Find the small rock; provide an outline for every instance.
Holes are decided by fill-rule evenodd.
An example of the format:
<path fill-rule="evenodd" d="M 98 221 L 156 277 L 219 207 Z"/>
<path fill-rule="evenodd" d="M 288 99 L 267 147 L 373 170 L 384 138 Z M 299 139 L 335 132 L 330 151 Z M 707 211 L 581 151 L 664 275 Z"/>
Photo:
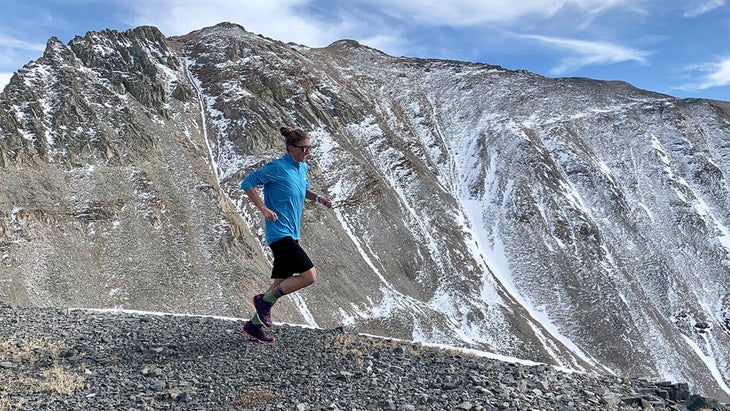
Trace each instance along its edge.
<path fill-rule="evenodd" d="M 337 380 L 344 381 L 351 379 L 353 376 L 353 374 L 349 372 L 345 371 L 340 371 L 336 378 Z"/>
<path fill-rule="evenodd" d="M 151 367 L 144 367 L 141 372 L 143 376 L 150 377 L 160 377 L 164 374 L 162 370 L 158 368 L 154 367 L 150 368 Z"/>
<path fill-rule="evenodd" d="M 185 392 L 184 391 L 177 393 L 174 397 L 175 401 L 180 402 L 188 402 L 190 398 L 190 396 L 188 392 Z"/>
<path fill-rule="evenodd" d="M 153 380 L 151 384 L 150 385 L 151 390 L 155 392 L 159 392 L 165 389 L 167 385 L 165 381 L 161 380 Z"/>

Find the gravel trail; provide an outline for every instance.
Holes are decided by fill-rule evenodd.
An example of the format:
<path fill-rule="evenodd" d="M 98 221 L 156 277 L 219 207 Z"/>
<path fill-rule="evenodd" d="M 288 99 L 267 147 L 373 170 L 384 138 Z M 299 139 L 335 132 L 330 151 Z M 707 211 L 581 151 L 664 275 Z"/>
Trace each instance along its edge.
<path fill-rule="evenodd" d="M 415 343 L 388 340 L 346 333 L 341 330 L 323 330 L 276 324 L 271 332 L 278 338 L 276 344 L 255 343 L 239 331 L 243 321 L 208 317 L 139 314 L 11 306 L 0 302 L 0 411 L 11 410 L 400 410 L 696 410 L 730 410 L 716 401 L 690 394 L 685 384 L 658 383 L 621 377 L 559 372 L 551 366 L 510 363 L 450 350 L 428 347 Z"/>

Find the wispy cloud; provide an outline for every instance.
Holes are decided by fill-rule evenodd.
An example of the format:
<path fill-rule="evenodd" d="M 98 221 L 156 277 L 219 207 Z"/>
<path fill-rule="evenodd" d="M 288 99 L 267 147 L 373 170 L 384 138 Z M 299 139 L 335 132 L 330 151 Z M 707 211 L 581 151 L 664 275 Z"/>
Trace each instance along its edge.
<path fill-rule="evenodd" d="M 241 22 L 247 30 L 285 41 L 292 41 L 314 47 L 323 46 L 341 38 L 350 38 L 392 54 L 406 54 L 416 46 L 411 43 L 418 37 L 447 27 L 457 30 L 468 25 L 493 38 L 507 31 L 523 29 L 528 26 L 553 19 L 559 15 L 570 14 L 572 21 L 582 21 L 583 27 L 597 15 L 613 10 L 632 10 L 644 0 L 527 0 L 516 2 L 512 0 L 457 0 L 446 2 L 439 0 L 404 0 L 396 2 L 389 0 L 351 0 L 345 3 L 328 0 L 248 0 L 243 4 L 233 0 L 212 0 L 205 2 L 194 0 L 159 0 L 147 2 L 131 2 L 127 4 L 132 16 L 128 23 L 133 26 L 150 24 L 158 27 L 167 35 L 179 35 L 224 21 Z M 573 50 L 578 56 L 565 59 L 555 72 L 564 72 L 591 64 L 603 64 L 629 60 L 643 61 L 648 53 L 604 43 L 581 42 L 541 36 L 543 41 Z M 411 36 L 402 36 L 406 30 Z"/>
<path fill-rule="evenodd" d="M 678 87 L 678 89 L 692 91 L 709 89 L 710 88 L 728 86 L 730 85 L 730 56 L 712 62 L 693 65 L 685 68 L 689 76 L 696 75 L 695 80 Z"/>
<path fill-rule="evenodd" d="M 196 0 L 162 0 L 145 2 L 130 2 L 129 7 L 133 16 L 129 22 L 131 26 L 146 25 L 155 25 L 166 35 L 171 36 L 183 34 L 222 22 L 245 22 L 246 30 L 257 33 L 262 33 L 283 41 L 292 41 L 311 46 L 325 45 L 332 41 L 332 32 L 338 30 L 338 24 L 324 24 L 302 11 L 311 2 L 306 0 L 248 0 L 244 3 L 231 0 L 211 0 L 204 2 Z"/>
<path fill-rule="evenodd" d="M 9 72 L 15 70 L 30 59 L 26 55 L 37 55 L 45 50 L 45 43 L 33 43 L 0 34 L 0 92 L 10 80 L 13 73 Z"/>
<path fill-rule="evenodd" d="M 0 90 L 1 92 L 8 83 L 9 83 L 13 73 L 0 72 Z"/>
<path fill-rule="evenodd" d="M 41 51 L 45 50 L 45 43 L 32 43 L 22 40 L 4 35 L 0 33 L 0 49 L 18 49 L 30 51 Z"/>
<path fill-rule="evenodd" d="M 547 19 L 559 12 L 568 9 L 575 10 L 584 15 L 591 15 L 621 5 L 635 3 L 635 0 L 527 0 L 520 1 L 508 0 L 456 0 L 452 1 L 432 0 L 403 0 L 395 2 L 391 0 L 369 0 L 368 4 L 398 15 L 402 17 L 406 16 L 410 19 L 422 24 L 457 27 L 488 23 L 505 24 L 517 23 L 523 18 L 530 17 L 538 19 Z"/>
<path fill-rule="evenodd" d="M 688 18 L 700 16 L 725 5 L 726 1 L 724 0 L 704 0 L 700 1 L 692 1 L 688 2 L 686 10 L 682 16 Z"/>
<path fill-rule="evenodd" d="M 532 35 L 523 35 L 518 37 L 537 40 L 561 49 L 567 50 L 571 55 L 562 59 L 560 64 L 552 69 L 551 73 L 555 75 L 559 75 L 574 71 L 588 65 L 605 64 L 612 64 L 630 61 L 635 61 L 642 64 L 647 64 L 646 58 L 651 52 L 622 46 L 606 42 L 596 42 L 581 40 Z"/>
<path fill-rule="evenodd" d="M 457 0 L 445 2 L 441 0 L 403 0 L 395 2 L 391 0 L 349 0 L 345 2 L 326 0 L 248 0 L 243 4 L 236 0 L 210 0 L 206 2 L 195 0 L 157 0 L 146 2 L 129 2 L 126 6 L 133 16 L 128 23 L 132 26 L 148 24 L 155 25 L 167 35 L 179 35 L 224 21 L 244 22 L 247 30 L 268 35 L 284 41 L 293 41 L 312 46 L 320 46 L 341 38 L 353 38 L 353 33 L 367 33 L 380 42 L 397 42 L 398 26 L 430 30 L 447 27 L 458 29 L 466 26 L 479 27 L 484 30 L 523 27 L 531 22 L 548 20 L 561 13 L 569 13 L 576 18 L 572 20 L 584 22 L 604 12 L 625 7 L 632 10 L 644 0 L 495 0 L 486 2 L 482 0 Z"/>

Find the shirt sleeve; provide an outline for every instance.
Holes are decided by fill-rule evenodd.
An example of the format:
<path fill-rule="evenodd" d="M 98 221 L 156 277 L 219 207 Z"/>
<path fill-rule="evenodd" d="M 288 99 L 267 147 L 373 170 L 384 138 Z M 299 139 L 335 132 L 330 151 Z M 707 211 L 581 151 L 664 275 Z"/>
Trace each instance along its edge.
<path fill-rule="evenodd" d="M 260 168 L 249 173 L 240 184 L 241 188 L 245 191 L 249 189 L 257 186 L 261 186 L 273 181 L 277 174 L 276 170 L 276 166 L 273 161 Z"/>

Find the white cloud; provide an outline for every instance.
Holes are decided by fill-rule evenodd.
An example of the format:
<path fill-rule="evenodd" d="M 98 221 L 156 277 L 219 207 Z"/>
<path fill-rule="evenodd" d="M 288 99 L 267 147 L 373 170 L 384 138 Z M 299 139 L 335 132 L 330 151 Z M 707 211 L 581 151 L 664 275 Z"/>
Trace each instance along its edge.
<path fill-rule="evenodd" d="M 487 23 L 508 24 L 516 22 L 525 17 L 533 17 L 545 19 L 564 9 L 571 8 L 576 9 L 587 15 L 591 15 L 610 8 L 625 4 L 633 4 L 637 1 L 623 0 L 496 0 L 487 1 L 481 0 L 462 0 L 454 1 L 432 0 L 403 0 L 395 2 L 391 0 L 372 0 L 367 3 L 386 11 L 385 13 L 409 18 L 418 22 L 439 26 L 467 26 Z"/>
<path fill-rule="evenodd" d="M 684 70 L 691 72 L 698 73 L 697 80 L 677 88 L 684 90 L 703 90 L 715 87 L 721 87 L 730 85 L 730 56 L 724 58 L 714 62 L 707 63 L 690 66 Z"/>
<path fill-rule="evenodd" d="M 646 57 L 651 54 L 650 52 L 626 47 L 606 42 L 595 42 L 580 40 L 531 35 L 521 36 L 519 37 L 533 39 L 555 46 L 555 47 L 568 50 L 573 55 L 562 60 L 560 65 L 551 70 L 552 74 L 558 75 L 579 69 L 587 65 L 604 64 L 612 64 L 629 61 L 635 61 L 643 64 L 647 64 Z"/>
<path fill-rule="evenodd" d="M 2 91 L 9 82 L 13 74 L 14 73 L 0 72 L 0 92 Z"/>
<path fill-rule="evenodd" d="M 703 0 L 701 1 L 690 1 L 687 5 L 687 9 L 683 15 L 683 16 L 688 18 L 700 16 L 725 5 L 726 1 L 724 0 Z"/>
<path fill-rule="evenodd" d="M 336 11 L 339 5 L 324 0 L 211 0 L 204 2 L 197 0 L 158 0 L 145 2 L 130 2 L 126 5 L 134 16 L 128 23 L 132 26 L 145 25 L 157 26 L 166 36 L 180 35 L 225 21 L 241 24 L 249 31 L 285 41 L 291 41 L 315 47 L 322 46 L 343 38 L 351 38 L 380 49 L 380 44 L 396 45 L 405 43 L 399 37 L 399 28 L 392 26 L 415 27 L 425 30 L 442 27 L 458 28 L 468 26 L 484 29 L 523 26 L 526 19 L 544 20 L 554 17 L 556 13 L 570 11 L 577 21 L 586 22 L 598 14 L 607 10 L 625 6 L 633 10 L 646 0 L 494 0 L 486 2 L 482 0 L 403 0 L 395 2 L 391 0 L 350 0 L 342 10 Z M 383 21 L 385 16 L 393 18 L 395 22 L 390 25 Z M 331 20 L 325 21 L 321 14 L 329 14 Z M 360 33 L 365 33 L 360 39 L 353 37 Z"/>
<path fill-rule="evenodd" d="M 359 39 L 358 40 L 359 42 L 375 49 L 390 53 L 397 53 L 404 54 L 406 49 L 408 48 L 406 42 L 397 36 L 391 35 L 376 35 Z M 397 50 L 403 50 L 402 52 L 398 52 Z"/>
<path fill-rule="evenodd" d="M 0 34 L 0 89 L 4 88 L 12 75 L 9 71 L 13 71 L 18 69 L 30 60 L 38 57 L 45 49 L 45 43 L 33 43 Z"/>
<path fill-rule="evenodd" d="M 323 47 L 342 39 L 352 39 L 366 45 L 393 55 L 406 55 L 413 45 L 404 37 L 398 27 L 392 27 L 382 21 L 381 9 L 374 13 L 369 5 L 364 9 L 355 10 L 355 2 L 348 3 L 346 9 L 337 11 L 329 0 L 320 2 L 318 7 L 330 8 L 326 13 L 307 9 L 315 6 L 319 3 L 313 0 L 249 0 L 242 2 L 235 0 L 210 0 L 206 2 L 195 0 L 159 0 L 148 2 L 131 2 L 127 6 L 133 16 L 132 21 L 126 22 L 132 26 L 152 25 L 158 28 L 167 36 L 184 35 L 196 30 L 223 22 L 237 23 L 243 26 L 247 31 L 267 36 L 285 42 L 293 42 L 312 47 Z"/>
<path fill-rule="evenodd" d="M 30 43 L 26 41 L 11 37 L 6 36 L 0 33 L 0 48 L 9 48 L 25 50 L 30 51 L 45 51 L 45 43 Z"/>
<path fill-rule="evenodd" d="M 337 39 L 338 26 L 324 25 L 312 17 L 302 12 L 301 8 L 311 1 L 305 0 L 248 0 L 244 2 L 233 0 L 210 0 L 203 2 L 196 0 L 162 0 L 145 2 L 131 2 L 129 6 L 134 16 L 129 24 L 133 26 L 144 25 L 152 25 L 157 27 L 167 36 L 183 35 L 196 30 L 223 22 L 230 22 L 240 24 L 248 31 L 268 36 L 286 42 L 290 41 L 310 46 L 324 46 Z"/>
<path fill-rule="evenodd" d="M 528 24 L 525 20 L 538 21 L 549 19 L 558 13 L 569 12 L 574 18 L 570 21 L 581 21 L 583 25 L 602 12 L 624 6 L 633 11 L 646 0 L 492 0 L 486 2 L 482 0 L 403 0 L 396 2 L 389 0 L 350 0 L 341 11 L 340 5 L 324 0 L 211 0 L 205 2 L 194 0 L 158 0 L 146 2 L 130 2 L 125 5 L 134 17 L 128 22 L 131 26 L 146 25 L 156 26 L 167 36 L 181 35 L 226 21 L 240 24 L 249 31 L 287 42 L 294 42 L 314 47 L 325 46 L 336 40 L 350 38 L 393 55 L 412 55 L 415 48 L 429 46 L 415 44 L 412 35 L 404 36 L 403 32 L 410 29 L 425 33 L 445 27 L 459 28 L 467 26 L 478 27 L 480 31 L 489 31 L 492 39 L 496 30 L 521 29 Z M 556 70 L 565 71 L 586 65 L 627 60 L 643 60 L 644 52 L 607 45 L 602 46 L 604 50 L 595 50 L 602 43 L 593 43 L 594 50 L 578 52 L 581 56 L 567 60 Z"/>

